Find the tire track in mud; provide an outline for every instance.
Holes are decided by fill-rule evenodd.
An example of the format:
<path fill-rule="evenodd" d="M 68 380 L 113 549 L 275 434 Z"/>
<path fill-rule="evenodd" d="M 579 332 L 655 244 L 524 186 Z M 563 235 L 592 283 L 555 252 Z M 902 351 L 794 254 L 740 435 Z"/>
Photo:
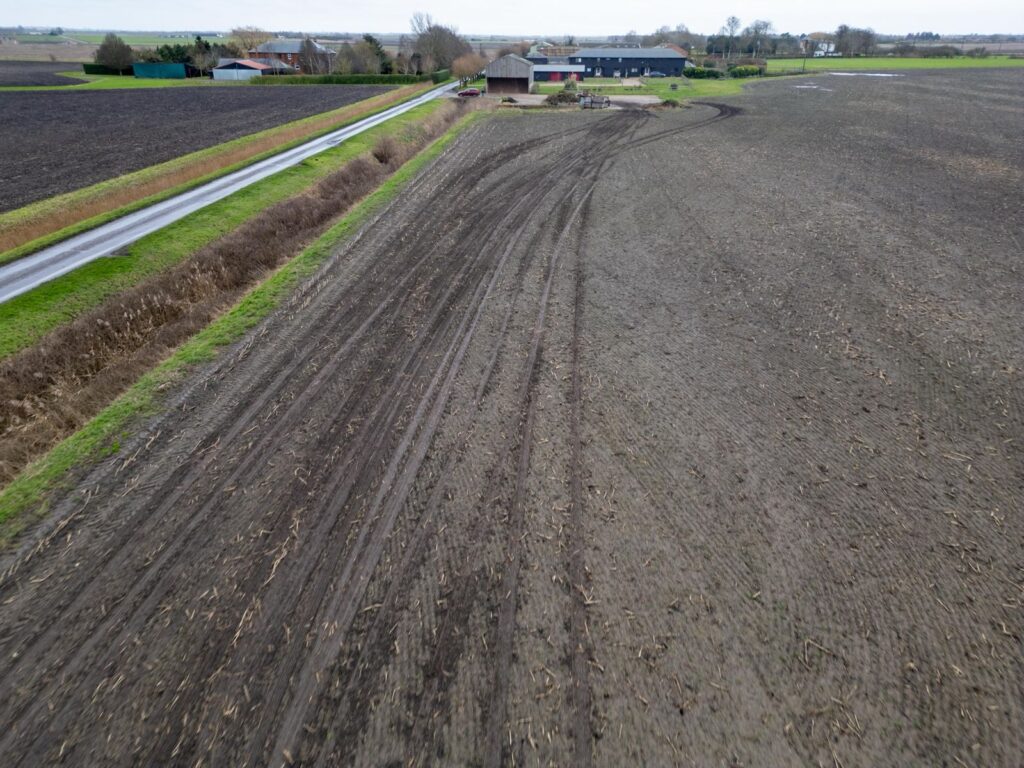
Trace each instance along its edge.
<path fill-rule="evenodd" d="M 294 425 L 299 415 L 323 384 L 345 360 L 345 354 L 357 340 L 369 332 L 380 315 L 389 307 L 394 311 L 393 302 L 430 256 L 429 251 L 419 261 L 378 304 L 373 311 L 337 351 L 327 366 L 321 367 L 314 381 L 304 390 L 262 440 L 257 454 L 238 464 L 235 471 L 222 479 L 210 492 L 199 514 L 195 514 L 183 535 L 176 539 L 150 567 L 145 578 L 136 581 L 132 591 L 120 605 L 77 651 L 65 674 L 76 667 L 75 659 L 84 659 L 101 641 L 105 632 L 123 622 L 129 611 L 135 609 L 133 596 L 142 595 L 154 579 L 161 577 L 167 564 L 199 531 L 212 507 L 220 501 L 219 493 L 227 486 L 251 481 L 260 466 L 259 461 L 277 449 L 276 436 Z M 233 423 L 226 440 L 217 441 L 221 454 L 227 451 L 266 404 L 285 387 L 289 379 L 317 353 L 319 345 L 307 345 L 304 355 L 292 357 L 271 386 Z M 172 476 L 161 492 L 164 502 L 149 519 L 158 519 L 168 512 L 203 473 L 209 469 L 218 456 L 212 450 L 197 467 L 194 463 L 184 477 Z M 468 193 L 476 179 L 500 166 L 523 150 L 523 146 L 514 146 L 497 153 L 479 167 L 478 173 L 463 177 L 463 182 L 453 192 L 458 195 Z M 58 621 L 50 624 L 50 632 L 32 647 L 34 653 L 20 655 L 22 667 L 42 656 L 62 634 L 62 623 Z M 421 212 L 419 223 L 423 224 L 434 215 L 429 209 Z M 86 602 L 94 599 L 87 591 L 79 597 Z M 544 141 L 539 139 L 526 143 L 525 149 Z M 392 235 L 392 245 L 400 239 L 401 233 Z M 151 608 L 157 599 L 148 599 L 145 606 Z M 350 314 L 356 319 L 362 314 L 354 309 Z M 114 560 L 112 566 L 117 567 L 124 561 Z M 149 593 L 150 598 L 159 598 L 159 594 Z M 400 311 L 408 297 L 397 306 Z M 115 546 L 111 552 L 125 551 Z M 40 704 L 30 714 L 38 713 Z M 13 729 L 6 735 L 10 739 Z"/>
<path fill-rule="evenodd" d="M 580 199 L 566 216 L 550 258 L 519 395 L 523 412 L 518 437 L 519 447 L 514 489 L 506 529 L 506 567 L 502 575 L 497 623 L 494 636 L 494 677 L 485 722 L 484 766 L 495 768 L 508 761 L 512 744 L 504 739 L 521 568 L 524 559 L 523 530 L 525 522 L 525 483 L 529 472 L 536 402 L 534 397 L 544 336 L 548 301 L 555 273 L 567 240 L 574 235 L 577 266 L 579 270 L 581 239 L 590 197 L 601 173 L 613 157 L 613 152 L 628 144 L 644 122 L 630 115 L 624 135 L 613 131 L 609 138 L 595 141 L 586 150 L 598 160 L 592 159 L 573 188 Z M 572 646 L 569 652 L 575 704 L 586 703 L 587 710 L 575 709 L 572 714 L 576 765 L 591 764 L 592 738 L 589 707 L 591 695 L 585 671 L 581 674 L 576 648 L 583 649 L 582 627 L 578 624 L 579 613 L 574 601 L 570 619 Z M 572 579 L 572 571 L 582 570 L 582 544 L 578 530 L 572 534 L 574 544 L 579 544 L 579 556 L 570 566 L 570 589 L 577 584 Z M 571 484 L 582 498 L 581 480 L 574 450 Z M 578 348 L 578 328 L 574 322 L 573 349 Z M 574 292 L 574 300 L 582 299 L 580 284 Z M 562 208 L 572 204 L 572 198 L 567 198 Z"/>
<path fill-rule="evenodd" d="M 543 203 L 569 186 L 550 221 L 531 241 L 525 265 L 545 238 L 554 239 L 520 390 L 519 438 L 495 464 L 495 476 L 518 446 L 508 538 L 510 566 L 501 577 L 516 593 L 523 553 L 514 531 L 523 526 L 525 473 L 529 471 L 536 378 L 542 357 L 547 302 L 565 246 L 584 229 L 588 199 L 603 167 L 647 120 L 613 114 L 583 129 L 596 136 L 588 146 L 550 159 L 544 172 L 525 162 L 496 187 L 486 184 L 487 176 L 518 157 L 577 131 L 549 135 L 502 149 L 475 163 L 438 198 L 412 215 L 426 233 L 410 242 L 397 232 L 378 246 L 391 256 L 343 291 L 332 293 L 327 270 L 288 307 L 291 314 L 310 313 L 317 340 L 273 358 L 267 386 L 252 385 L 253 398 L 239 396 L 197 451 L 158 482 L 146 479 L 137 490 L 159 502 L 153 507 L 123 502 L 130 515 L 112 529 L 101 555 L 56 595 L 45 623 L 8 625 L 5 662 L 0 669 L 0 720 L 8 724 L 0 750 L 43 763 L 56 753 L 55 734 L 73 730 L 89 692 L 104 699 L 96 707 L 118 706 L 104 685 L 122 659 L 141 655 L 130 647 L 136 638 L 185 631 L 181 619 L 161 631 L 155 623 L 166 597 L 216 582 L 217 574 L 189 574 L 190 553 L 221 546 L 203 541 L 204 525 L 244 531 L 246 501 L 232 501 L 234 487 L 268 488 L 262 524 L 270 530 L 267 545 L 242 544 L 252 561 L 237 577 L 234 590 L 250 599 L 225 606 L 242 634 L 205 632 L 203 654 L 183 659 L 179 675 L 192 686 L 153 713 L 153 723 L 140 730 L 154 736 L 135 757 L 210 754 L 223 763 L 276 761 L 301 740 L 311 707 L 320 707 L 327 676 L 339 658 L 382 552 L 445 411 L 450 389 L 494 285 Z M 253 684 L 252 667 L 266 643 L 277 647 L 274 672 L 251 693 L 264 712 L 245 741 L 217 743 L 223 726 L 213 710 Z M 589 763 L 591 732 L 586 678 L 585 609 L 573 607 L 570 664 L 574 681 L 576 764 Z M 497 629 L 496 674 L 505 674 L 498 704 L 486 713 L 491 762 L 500 760 L 513 634 L 516 606 L 515 594 L 500 607 Z M 284 477 L 271 459 L 292 444 L 307 460 L 327 452 L 354 418 L 360 424 L 345 449 L 313 469 L 307 479 L 326 501 L 309 507 L 307 483 Z M 414 542 L 389 586 L 393 606 L 403 599 L 402 574 L 418 565 L 446 485 L 442 474 L 416 524 Z M 292 545 L 300 558 L 274 579 L 273 541 L 288 546 L 288 515 L 298 505 L 317 526 Z M 454 205 L 486 186 L 492 204 L 466 228 L 436 223 L 436 211 L 449 201 Z M 360 655 L 379 672 L 387 658 L 386 611 L 380 611 Z M 121 572 L 134 573 L 141 558 L 133 542 L 159 538 L 163 530 L 172 530 L 121 595 L 105 593 Z M 436 742 L 427 714 L 444 705 L 447 681 L 438 674 L 435 689 L 423 697 L 415 727 Z M 352 675 L 337 720 L 365 717 L 358 704 L 368 690 Z M 577 415 L 573 463 L 573 527 L 584 516 Z M 584 574 L 581 526 L 570 532 L 570 583 L 575 587 Z M 483 573 L 473 572 L 456 587 L 465 595 L 460 611 L 479 603 Z M 306 623 L 306 642 L 287 639 L 291 632 L 269 621 L 293 612 Z M 365 369 L 341 376 L 353 356 L 371 358 L 376 354 L 399 364 Z M 250 609 L 271 629 L 265 639 L 241 632 Z M 578 336 L 581 318 L 574 318 L 573 409 L 579 408 Z M 17 596 L 20 571 L 14 566 L 0 585 L 0 599 Z M 477 403 L 484 396 L 500 353 L 499 343 L 477 386 Z M 457 659 L 459 645 L 434 647 L 437 670 Z M 147 672 L 136 667 L 123 690 L 148 692 Z M 609 120 L 631 132 L 602 139 Z M 577 264 L 576 311 L 583 295 L 582 272 Z M 310 754 L 324 764 L 332 758 L 330 747 Z M 99 737 L 87 732 L 78 739 L 88 745 Z M 445 631 L 457 630 L 455 610 Z M 346 753 L 355 746 L 348 740 L 337 747 Z M 501 328 L 504 339 L 514 300 Z M 491 257 L 507 239 L 502 258 Z M 508 208 L 509 197 L 523 204 Z"/>

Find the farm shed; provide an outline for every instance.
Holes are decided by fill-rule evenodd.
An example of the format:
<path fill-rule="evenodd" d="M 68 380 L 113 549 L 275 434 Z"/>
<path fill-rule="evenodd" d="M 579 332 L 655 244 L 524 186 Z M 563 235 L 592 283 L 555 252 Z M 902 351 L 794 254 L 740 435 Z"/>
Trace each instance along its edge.
<path fill-rule="evenodd" d="M 687 58 L 677 50 L 665 47 L 655 48 L 584 48 L 569 56 L 570 63 L 585 66 L 587 75 L 598 77 L 629 77 L 646 76 L 653 72 L 659 72 L 672 76 L 681 76 Z"/>
<path fill-rule="evenodd" d="M 190 64 L 165 62 L 140 62 L 133 65 L 134 77 L 144 79 L 150 78 L 163 79 L 184 79 L 188 77 L 197 77 L 200 73 L 198 69 Z"/>
<path fill-rule="evenodd" d="M 570 80 L 582 81 L 585 76 L 585 65 L 569 64 L 551 63 L 549 64 L 534 64 L 534 79 L 538 82 L 546 81 L 555 82 Z"/>
<path fill-rule="evenodd" d="M 273 74 L 273 68 L 269 65 L 250 60 L 243 59 L 227 62 L 216 67 L 211 71 L 214 81 L 234 81 L 247 80 L 267 74 Z"/>
<path fill-rule="evenodd" d="M 530 92 L 534 81 L 534 65 L 529 61 L 519 56 L 512 54 L 508 54 L 488 64 L 486 68 L 486 86 L 488 94 L 525 94 Z"/>

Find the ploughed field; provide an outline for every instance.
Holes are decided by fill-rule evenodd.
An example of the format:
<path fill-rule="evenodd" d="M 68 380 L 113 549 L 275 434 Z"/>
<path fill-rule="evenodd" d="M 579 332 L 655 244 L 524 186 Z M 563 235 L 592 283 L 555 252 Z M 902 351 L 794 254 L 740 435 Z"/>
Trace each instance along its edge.
<path fill-rule="evenodd" d="M 147 88 L 101 91 L 0 92 L 0 136 L 4 137 L 5 149 L 0 155 L 0 211 L 13 209 L 48 197 L 73 190 L 304 117 L 332 110 L 387 91 L 387 86 L 317 86 L 282 88 L 255 85 L 246 87 L 202 88 Z"/>
<path fill-rule="evenodd" d="M 73 85 L 85 82 L 84 78 L 76 79 L 56 74 L 60 72 L 81 70 L 81 65 L 76 63 L 60 62 L 26 61 L 0 61 L 0 86 L 52 86 Z"/>
<path fill-rule="evenodd" d="M 359 765 L 537 765 L 1016 765 L 1024 749 L 1022 633 L 1024 456 L 1021 270 L 1024 72 L 770 81 L 723 105 L 653 113 L 634 111 L 493 117 L 462 138 L 274 317 L 175 395 L 169 408 L 53 504 L 49 517 L 0 561 L 0 751 L 14 762 Z"/>

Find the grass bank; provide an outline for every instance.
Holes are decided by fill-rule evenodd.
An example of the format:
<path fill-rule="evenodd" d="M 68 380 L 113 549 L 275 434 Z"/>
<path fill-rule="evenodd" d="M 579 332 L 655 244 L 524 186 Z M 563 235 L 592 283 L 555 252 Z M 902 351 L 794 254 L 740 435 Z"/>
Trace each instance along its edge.
<path fill-rule="evenodd" d="M 980 69 L 991 68 L 1024 67 L 1024 59 L 1013 59 L 1008 56 L 992 56 L 985 58 L 964 57 L 947 58 L 902 58 L 894 57 L 834 58 L 806 58 L 806 72 L 841 71 L 886 71 L 948 69 Z M 803 71 L 804 67 L 804 59 L 770 59 L 767 63 L 769 72 Z"/>
<path fill-rule="evenodd" d="M 353 158 L 369 151 L 381 136 L 396 134 L 428 116 L 441 105 L 441 100 L 433 100 L 425 104 L 252 186 L 248 187 L 126 247 L 121 256 L 99 259 L 0 305 L 0 360 L 26 348 L 57 327 L 71 320 L 110 297 L 175 264 L 279 201 L 300 193 Z"/>
<path fill-rule="evenodd" d="M 622 86 L 618 80 L 603 78 L 590 78 L 579 84 L 579 90 L 586 90 L 612 97 L 628 95 L 655 95 L 662 99 L 691 100 L 719 96 L 734 95 L 740 93 L 745 83 L 754 79 L 721 78 L 716 80 L 710 79 L 691 79 L 680 77 L 667 77 L 665 78 L 645 78 L 640 86 Z M 564 89 L 564 83 L 540 83 L 537 87 L 542 94 L 556 93 Z M 671 89 L 674 84 L 677 90 Z"/>
<path fill-rule="evenodd" d="M 0 264 L 11 261 L 136 210 L 212 180 L 417 96 L 432 87 L 430 83 L 402 87 L 338 109 L 305 118 L 242 137 L 78 190 L 46 199 L 0 215 Z"/>
<path fill-rule="evenodd" d="M 45 514 L 51 497 L 68 481 L 71 470 L 118 452 L 122 441 L 130 436 L 133 424 L 140 418 L 160 412 L 165 390 L 179 382 L 195 366 L 212 360 L 222 348 L 236 341 L 278 307 L 300 282 L 314 273 L 330 256 L 341 242 L 354 233 L 399 192 L 465 128 L 482 112 L 464 118 L 417 155 L 403 165 L 386 181 L 310 245 L 251 290 L 229 310 L 181 346 L 76 432 L 26 468 L 0 492 L 0 546 L 7 544 L 33 520 Z"/>

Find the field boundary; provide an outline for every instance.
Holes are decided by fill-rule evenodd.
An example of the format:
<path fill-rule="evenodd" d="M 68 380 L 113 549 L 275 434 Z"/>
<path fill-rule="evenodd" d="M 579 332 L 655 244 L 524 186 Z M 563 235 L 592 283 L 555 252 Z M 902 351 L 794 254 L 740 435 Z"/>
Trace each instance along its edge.
<path fill-rule="evenodd" d="M 154 415 L 161 410 L 163 392 L 183 380 L 186 374 L 196 366 L 213 360 L 221 349 L 237 341 L 276 309 L 303 280 L 313 275 L 330 257 L 338 245 L 383 213 L 385 208 L 426 165 L 436 159 L 459 134 L 486 113 L 474 112 L 462 118 L 437 139 L 408 161 L 311 244 L 245 293 L 239 301 L 205 328 L 177 348 L 170 356 L 141 378 L 83 426 L 33 462 L 0 492 L 0 549 L 10 543 L 29 523 L 30 519 L 39 519 L 47 512 L 49 496 L 59 489 L 71 470 L 117 453 L 130 421 L 141 417 Z"/>
<path fill-rule="evenodd" d="M 33 203 L 0 215 L 0 264 L 8 263 L 108 222 L 209 182 L 415 98 L 435 86 L 426 83 L 406 86 L 333 110 L 304 118 L 232 140 L 80 189 Z M 144 195 L 124 202 L 126 186 L 130 195 Z"/>

